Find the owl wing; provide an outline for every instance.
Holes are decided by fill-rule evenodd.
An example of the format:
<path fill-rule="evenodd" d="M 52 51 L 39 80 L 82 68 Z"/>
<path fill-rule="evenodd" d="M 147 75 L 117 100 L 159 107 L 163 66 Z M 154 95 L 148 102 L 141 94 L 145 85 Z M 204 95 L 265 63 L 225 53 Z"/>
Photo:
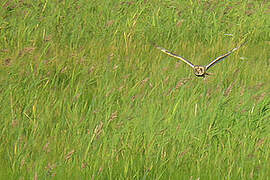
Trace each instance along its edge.
<path fill-rule="evenodd" d="M 188 60 L 183 57 L 182 57 L 171 52 L 170 52 L 164 48 L 160 47 L 158 47 L 156 48 L 162 51 L 162 52 L 170 56 L 178 59 L 182 61 L 187 64 L 193 68 L 194 68 L 194 64 L 193 64 Z"/>
<path fill-rule="evenodd" d="M 211 67 L 213 66 L 227 57 L 235 51 L 237 50 L 247 42 L 244 43 L 237 47 L 233 49 L 227 53 L 220 56 L 215 59 L 206 66 L 206 70 L 207 70 Z"/>

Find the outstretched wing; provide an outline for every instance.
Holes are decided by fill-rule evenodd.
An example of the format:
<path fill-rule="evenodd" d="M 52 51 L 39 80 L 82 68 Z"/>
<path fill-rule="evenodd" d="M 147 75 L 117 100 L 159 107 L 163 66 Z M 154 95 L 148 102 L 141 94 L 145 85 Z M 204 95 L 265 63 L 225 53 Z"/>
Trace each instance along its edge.
<path fill-rule="evenodd" d="M 157 49 L 159 49 L 166 54 L 175 58 L 179 59 L 187 64 L 193 68 L 194 68 L 194 65 L 188 60 L 180 56 L 168 51 L 168 50 L 165 49 L 161 47 L 157 47 Z"/>
<path fill-rule="evenodd" d="M 235 51 L 237 50 L 246 43 L 246 42 L 237 47 L 233 49 L 227 53 L 218 57 L 215 59 L 210 63 L 206 66 L 206 70 L 207 70 L 211 67 L 214 66 L 214 65 L 222 60 L 227 57 Z"/>

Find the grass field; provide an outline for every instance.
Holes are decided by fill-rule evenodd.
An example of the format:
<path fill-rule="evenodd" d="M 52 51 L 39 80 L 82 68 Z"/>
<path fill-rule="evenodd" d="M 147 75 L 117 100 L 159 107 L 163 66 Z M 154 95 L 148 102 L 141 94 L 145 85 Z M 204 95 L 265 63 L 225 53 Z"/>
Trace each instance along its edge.
<path fill-rule="evenodd" d="M 25 0 L 5 0 L 0 2 L 0 175 L 0 179 L 134 179 L 142 180 L 155 179 L 270 179 L 270 5 L 270 1 L 240 0 L 225 1 L 149 0 L 128 1 L 106 0 L 43 0 L 39 1 Z M 196 64 L 206 64 L 216 57 L 227 52 L 244 41 L 249 42 L 226 59 L 208 71 L 214 74 L 204 79 L 196 77 L 190 67 L 160 52 L 154 45 L 158 45 L 190 59 Z"/>

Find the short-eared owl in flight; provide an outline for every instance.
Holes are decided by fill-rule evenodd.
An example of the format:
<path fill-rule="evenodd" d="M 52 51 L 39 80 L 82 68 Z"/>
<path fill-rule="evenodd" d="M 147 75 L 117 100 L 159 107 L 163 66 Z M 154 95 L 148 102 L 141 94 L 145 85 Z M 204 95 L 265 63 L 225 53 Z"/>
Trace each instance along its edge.
<path fill-rule="evenodd" d="M 245 44 L 246 43 L 244 43 L 239 46 L 233 49 L 227 53 L 218 57 L 211 62 L 207 65 L 205 66 L 199 65 L 195 65 L 188 60 L 181 56 L 175 54 L 161 47 L 156 47 L 159 49 L 163 52 L 170 56 L 174 57 L 175 58 L 179 59 L 187 64 L 194 69 L 194 74 L 199 77 L 205 77 L 205 75 L 209 75 L 206 71 L 211 67 L 225 58 L 235 51 L 239 49 L 241 46 Z"/>

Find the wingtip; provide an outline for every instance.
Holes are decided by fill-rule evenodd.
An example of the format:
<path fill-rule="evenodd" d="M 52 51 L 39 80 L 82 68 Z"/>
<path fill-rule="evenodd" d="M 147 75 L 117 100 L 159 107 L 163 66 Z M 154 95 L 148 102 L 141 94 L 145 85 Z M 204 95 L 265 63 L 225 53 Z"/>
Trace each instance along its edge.
<path fill-rule="evenodd" d="M 246 41 L 242 43 L 237 47 L 231 50 L 231 52 L 233 52 L 237 50 L 246 44 L 248 41 Z"/>
<path fill-rule="evenodd" d="M 166 49 L 162 47 L 157 46 L 155 47 L 163 52 L 167 52 L 167 50 Z"/>
<path fill-rule="evenodd" d="M 240 44 L 237 48 L 239 48 L 245 45 L 248 41 L 244 41 L 244 42 Z"/>
<path fill-rule="evenodd" d="M 155 46 L 157 49 L 161 50 L 165 49 L 164 48 L 157 46 Z"/>

